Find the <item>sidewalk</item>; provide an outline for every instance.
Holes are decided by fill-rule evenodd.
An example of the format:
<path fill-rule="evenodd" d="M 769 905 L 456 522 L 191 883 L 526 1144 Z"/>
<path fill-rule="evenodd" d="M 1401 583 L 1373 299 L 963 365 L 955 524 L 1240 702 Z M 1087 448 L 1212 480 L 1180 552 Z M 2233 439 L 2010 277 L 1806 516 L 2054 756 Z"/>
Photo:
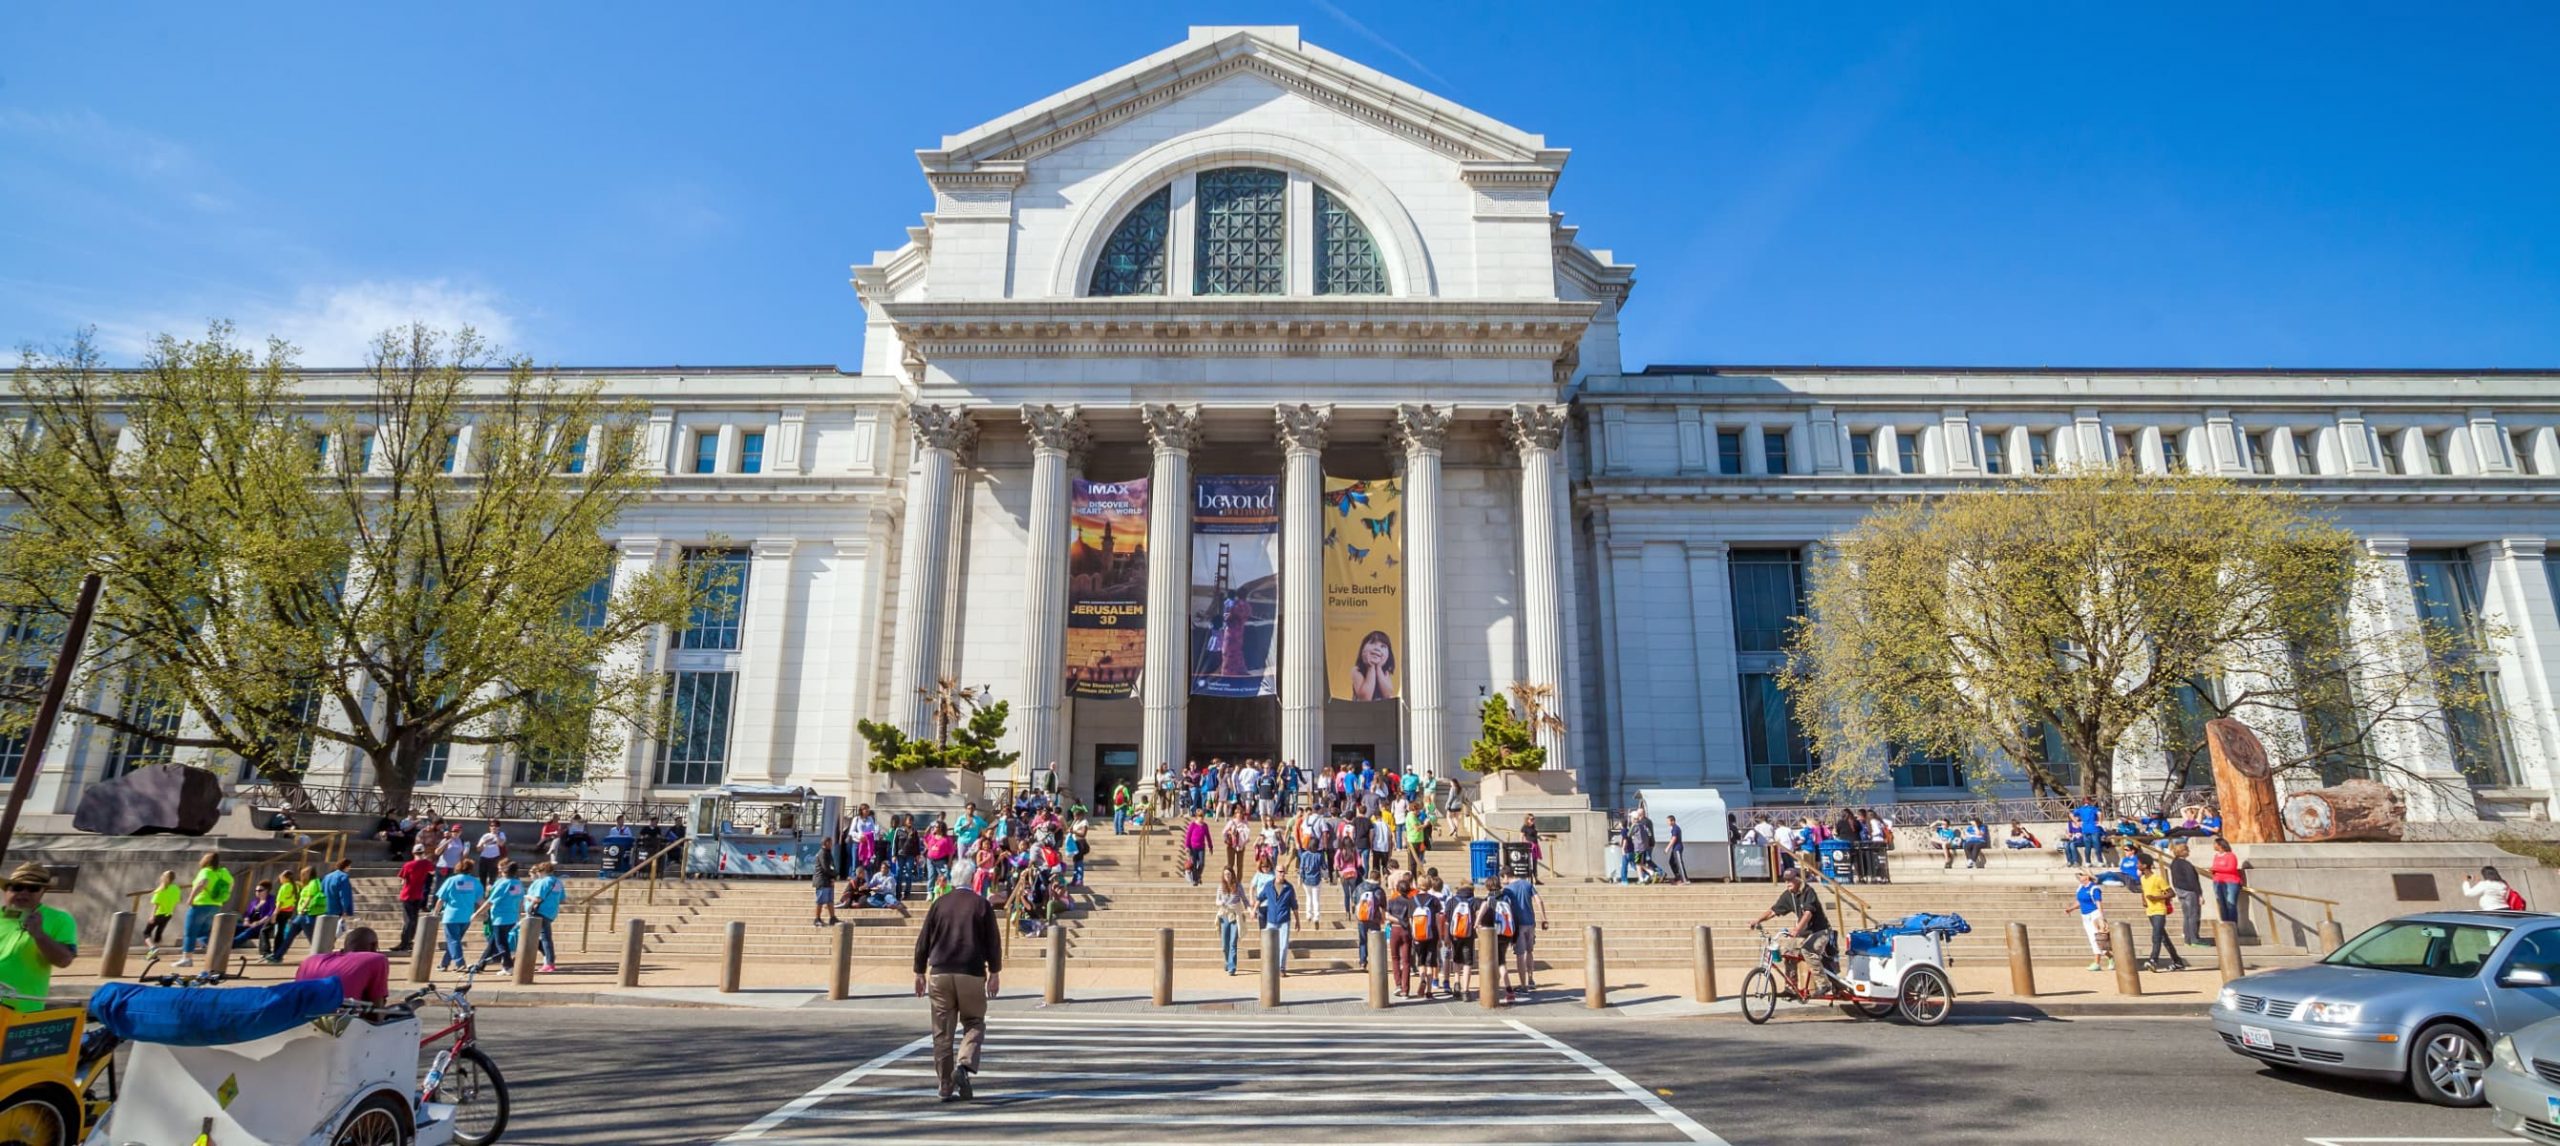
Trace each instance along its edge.
<path fill-rule="evenodd" d="M 873 1007 L 913 1001 L 911 973 L 903 960 L 856 957 L 848 1000 L 827 1000 L 828 967 L 821 961 L 750 959 L 742 969 L 740 992 L 720 993 L 718 961 L 654 957 L 644 964 L 640 987 L 620 988 L 614 955 L 563 951 L 559 970 L 523 987 L 495 967 L 476 981 L 473 997 L 487 1005 L 589 1005 L 727 1007 L 749 1009 Z M 1958 995 L 1957 1015 L 2070 1018 L 2202 1016 L 2221 986 L 2207 951 L 2190 954 L 2195 971 L 2144 976 L 2141 997 L 2119 995 L 2113 973 L 2039 967 L 2034 998 L 2011 995 L 2007 965 L 1977 954 L 1950 967 Z M 1646 1019 L 1740 1019 L 1735 998 L 1748 967 L 1718 967 L 1719 1002 L 1704 1005 L 1693 1001 L 1691 968 L 1610 968 L 1607 1009 L 1594 1011 L 1584 1007 L 1582 967 L 1547 970 L 1530 1001 L 1488 1013 L 1471 996 L 1463 1002 L 1390 999 L 1390 1010 L 1409 1018 L 1419 1007 L 1450 1018 L 1537 1014 L 1555 1017 Z M 1078 967 L 1071 961 L 1065 972 L 1066 1010 L 1153 1013 L 1151 969 Z M 1234 978 L 1214 969 L 1176 968 L 1172 1012 L 1260 1012 L 1258 973 L 1242 967 Z M 1292 974 L 1281 981 L 1282 1012 L 1367 1015 L 1367 976 L 1352 970 Z M 1013 1010 L 1039 1006 L 1045 979 L 1037 945 L 1020 945 L 1002 979 L 1002 1004 Z M 96 984 L 97 959 L 86 955 L 55 977 L 56 994 L 84 994 Z M 269 983 L 290 979 L 297 960 L 274 966 L 253 961 L 246 982 Z M 1840 1016 L 1838 1007 L 1781 1004 L 1779 1016 Z M 392 990 L 410 990 L 408 960 L 394 956 Z M 141 972 L 143 958 L 128 959 L 127 976 Z M 451 987 L 458 977 L 439 973 L 434 981 Z M 165 960 L 154 974 L 177 970 Z"/>

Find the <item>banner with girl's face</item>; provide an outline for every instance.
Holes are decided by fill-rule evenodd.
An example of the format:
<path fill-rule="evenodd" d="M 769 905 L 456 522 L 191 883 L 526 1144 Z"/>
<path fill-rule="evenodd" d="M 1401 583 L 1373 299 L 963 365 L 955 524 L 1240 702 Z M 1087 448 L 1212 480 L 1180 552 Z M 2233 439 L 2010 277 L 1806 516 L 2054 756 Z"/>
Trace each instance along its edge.
<path fill-rule="evenodd" d="M 1123 699 L 1135 696 L 1144 666 L 1146 616 L 1149 479 L 1120 482 L 1075 481 L 1072 492 L 1065 682 L 1067 696 L 1100 699 Z"/>
<path fill-rule="evenodd" d="M 1194 695 L 1224 697 L 1263 697 L 1277 694 L 1278 547 L 1280 523 L 1276 477 L 1265 475 L 1205 475 L 1195 478 L 1190 569 L 1190 690 Z"/>
<path fill-rule="evenodd" d="M 1327 676 L 1332 699 L 1358 701 L 1394 701 L 1402 695 L 1400 660 L 1404 639 L 1402 603 L 1404 550 L 1400 483 L 1396 480 L 1359 480 L 1327 477 L 1322 511 Z"/>

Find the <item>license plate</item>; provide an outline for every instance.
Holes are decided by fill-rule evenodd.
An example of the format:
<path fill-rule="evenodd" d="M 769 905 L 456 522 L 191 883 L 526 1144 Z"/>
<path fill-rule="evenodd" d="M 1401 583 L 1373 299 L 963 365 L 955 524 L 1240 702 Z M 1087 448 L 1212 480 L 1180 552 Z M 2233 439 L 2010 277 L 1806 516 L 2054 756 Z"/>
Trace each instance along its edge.
<path fill-rule="evenodd" d="M 2549 1120 L 2555 1124 L 2560 1124 L 2560 1097 L 2546 1097 L 2546 1113 Z"/>
<path fill-rule="evenodd" d="M 2274 1042 L 2271 1032 L 2268 1028 L 2244 1026 L 2241 1030 L 2242 1044 L 2247 1047 L 2263 1049 L 2272 1049 Z"/>

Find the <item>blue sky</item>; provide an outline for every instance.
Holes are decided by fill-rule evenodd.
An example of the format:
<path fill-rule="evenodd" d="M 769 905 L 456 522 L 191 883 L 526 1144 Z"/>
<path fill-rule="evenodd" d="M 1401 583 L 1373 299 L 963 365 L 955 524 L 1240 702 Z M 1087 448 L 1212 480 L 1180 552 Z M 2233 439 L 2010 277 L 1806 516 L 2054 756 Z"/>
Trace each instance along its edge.
<path fill-rule="evenodd" d="M 929 201 L 913 150 L 1179 39 L 1189 23 L 1300 24 L 1308 38 L 1574 150 L 1555 200 L 1587 241 L 1639 266 L 1626 332 L 1628 362 L 2560 367 L 2560 5 L 1438 4 L 1337 0 L 1172 4 L 93 4 L 20 1 L 0 7 L 0 342 L 52 344 L 86 324 L 125 357 L 153 330 L 191 331 L 215 315 L 302 342 L 312 365 L 350 362 L 365 331 L 406 318 L 476 323 L 509 346 L 561 364 L 856 363 L 860 333 L 847 267 L 897 243 Z"/>

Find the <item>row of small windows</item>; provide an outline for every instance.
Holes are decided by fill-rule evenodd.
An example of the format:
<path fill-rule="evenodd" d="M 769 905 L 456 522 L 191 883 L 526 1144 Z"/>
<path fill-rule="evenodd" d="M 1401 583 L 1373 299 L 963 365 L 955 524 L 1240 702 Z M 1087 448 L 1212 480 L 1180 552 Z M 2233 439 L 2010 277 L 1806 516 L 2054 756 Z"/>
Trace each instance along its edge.
<path fill-rule="evenodd" d="M 696 474 L 761 474 L 764 468 L 767 434 L 763 429 L 735 430 L 735 456 L 723 456 L 724 427 L 704 427 L 683 431 L 689 444 L 682 454 L 681 472 Z M 436 458 L 438 471 L 446 474 L 469 473 L 482 468 L 476 463 L 466 467 L 462 462 L 469 450 L 461 430 L 446 433 Z M 561 472 L 573 475 L 587 472 L 594 433 L 570 435 L 561 448 Z M 375 470 L 377 435 L 372 432 L 354 433 L 350 463 L 358 473 Z M 336 435 L 324 431 L 311 434 L 311 449 L 316 462 L 325 469 L 332 464 Z"/>
<path fill-rule="evenodd" d="M 2491 457 L 2474 456 L 2469 428 L 2365 427 L 2363 453 L 2381 474 L 2409 476 L 2473 475 L 2501 468 L 2526 477 L 2560 474 L 2560 443 L 2550 430 L 2517 430 L 2492 438 Z M 2253 474 L 2275 476 L 2337 476 L 2350 472 L 2337 426 L 2236 429 L 2230 441 L 2242 468 Z M 2128 465 L 2149 473 L 2212 472 L 2210 427 L 2155 426 L 2107 430 L 2105 464 Z M 1937 426 L 1915 429 L 1888 425 L 1852 428 L 1848 433 L 1848 471 L 1859 475 L 1946 473 L 1951 467 L 1935 443 L 1945 440 Z M 2069 428 L 1979 427 L 1972 430 L 1977 467 L 1986 474 L 2052 473 L 2073 460 L 2077 430 Z M 1743 474 L 1744 432 L 1718 430 L 1718 473 Z M 1762 431 L 1765 474 L 1789 473 L 1784 431 Z"/>
<path fill-rule="evenodd" d="M 1289 264 L 1293 255 L 1311 259 L 1313 291 L 1318 294 L 1384 294 L 1390 290 L 1385 265 L 1369 230 L 1347 206 L 1321 185 L 1313 189 L 1310 239 L 1301 251 L 1291 229 L 1287 173 L 1263 168 L 1239 167 L 1201 171 L 1191 178 L 1190 293 L 1201 296 L 1281 295 L 1289 292 Z M 1093 296 L 1167 295 L 1178 235 L 1173 227 L 1173 187 L 1167 186 L 1144 198 L 1125 215 L 1105 242 L 1088 278 L 1087 293 Z"/>

